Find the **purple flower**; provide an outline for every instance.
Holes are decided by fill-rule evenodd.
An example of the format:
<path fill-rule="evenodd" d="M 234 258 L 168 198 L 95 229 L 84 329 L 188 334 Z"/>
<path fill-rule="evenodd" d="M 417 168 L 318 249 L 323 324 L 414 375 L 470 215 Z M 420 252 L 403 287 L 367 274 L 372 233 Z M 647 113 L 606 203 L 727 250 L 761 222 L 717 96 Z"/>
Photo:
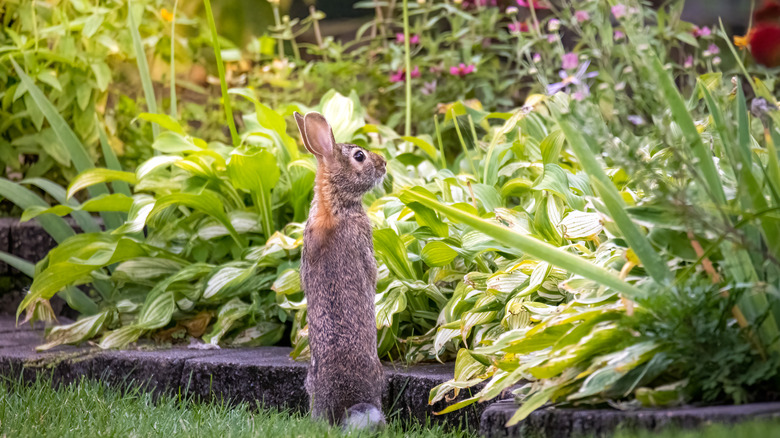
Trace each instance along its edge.
<path fill-rule="evenodd" d="M 709 52 L 710 55 L 715 55 L 719 54 L 719 47 L 715 44 L 713 43 L 708 47 L 707 52 Z"/>
<path fill-rule="evenodd" d="M 410 44 L 419 44 L 420 40 L 420 39 L 419 35 L 415 34 L 414 34 L 410 36 Z M 396 33 L 396 43 L 401 44 L 405 43 L 404 42 L 404 34 L 402 33 Z"/>
<path fill-rule="evenodd" d="M 541 62 L 542 59 L 540 54 L 539 53 L 535 53 L 532 58 L 533 62 L 536 63 Z"/>
<path fill-rule="evenodd" d="M 529 32 L 530 29 L 528 23 L 524 22 L 514 22 L 508 24 L 508 29 L 513 33 Z"/>
<path fill-rule="evenodd" d="M 549 20 L 548 25 L 548 30 L 551 32 L 555 32 L 560 29 L 561 24 L 560 20 L 554 18 Z"/>
<path fill-rule="evenodd" d="M 469 74 L 475 71 L 475 66 L 470 64 L 471 65 L 465 65 L 464 63 L 460 63 L 458 66 L 454 66 L 450 67 L 450 74 L 454 76 L 464 77 Z"/>
<path fill-rule="evenodd" d="M 618 4 L 616 5 L 611 7 L 611 11 L 613 15 L 614 15 L 616 19 L 619 19 L 626 15 L 626 10 L 627 12 L 626 6 L 622 4 Z"/>
<path fill-rule="evenodd" d="M 619 41 L 625 38 L 625 34 L 621 31 L 617 30 L 614 33 L 614 39 L 615 41 Z"/>
<path fill-rule="evenodd" d="M 693 67 L 693 57 L 694 56 L 690 55 L 686 57 L 684 63 L 684 68 L 688 69 Z"/>
<path fill-rule="evenodd" d="M 424 83 L 421 90 L 419 91 L 424 95 L 429 95 L 435 92 L 435 91 L 437 87 L 437 82 L 438 81 L 434 80 L 433 81 Z"/>
<path fill-rule="evenodd" d="M 557 41 L 558 39 L 558 35 L 554 33 L 552 33 L 547 35 L 547 40 L 549 43 L 553 43 Z"/>
<path fill-rule="evenodd" d="M 692 32 L 692 33 L 694 37 L 707 37 L 711 35 L 711 30 L 710 28 L 705 26 L 701 28 L 697 27 L 696 26 Z"/>
<path fill-rule="evenodd" d="M 571 52 L 563 55 L 562 60 L 562 69 L 566 70 L 576 69 L 579 64 L 579 56 L 575 53 Z"/>
<path fill-rule="evenodd" d="M 582 23 L 589 20 L 590 18 L 589 13 L 586 11 L 579 10 L 575 12 L 574 16 L 578 23 Z"/>
<path fill-rule="evenodd" d="M 644 120 L 641 116 L 637 115 L 627 115 L 627 120 L 631 123 L 636 126 L 640 126 L 645 124 Z"/>
<path fill-rule="evenodd" d="M 547 94 L 552 95 L 560 91 L 568 89 L 570 85 L 575 87 L 574 94 L 571 96 L 577 100 L 581 100 L 589 95 L 589 87 L 583 80 L 588 78 L 592 78 L 598 75 L 598 72 L 594 72 L 586 73 L 591 61 L 583 62 L 578 69 L 573 75 L 569 75 L 566 71 L 562 70 L 558 73 L 562 80 L 563 81 L 552 84 L 547 87 Z"/>

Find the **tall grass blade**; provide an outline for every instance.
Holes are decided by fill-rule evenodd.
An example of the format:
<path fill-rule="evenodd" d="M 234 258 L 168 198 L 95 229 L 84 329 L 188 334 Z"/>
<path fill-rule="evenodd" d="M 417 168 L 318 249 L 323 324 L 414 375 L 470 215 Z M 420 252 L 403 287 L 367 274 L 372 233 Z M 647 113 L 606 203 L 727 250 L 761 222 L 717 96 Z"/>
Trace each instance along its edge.
<path fill-rule="evenodd" d="M 175 0 L 172 14 L 171 29 L 170 66 L 170 115 L 173 119 L 177 119 L 178 110 L 177 107 L 176 82 L 175 71 L 175 35 L 176 15 L 178 3 L 178 0 Z"/>
<path fill-rule="evenodd" d="M 608 271 L 572 254 L 534 238 L 489 221 L 438 201 L 409 189 L 402 191 L 400 198 L 404 203 L 417 202 L 427 207 L 446 215 L 452 219 L 466 224 L 506 245 L 519 249 L 530 256 L 544 261 L 578 275 L 590 279 L 624 294 L 629 297 L 636 296 L 642 293 L 638 288 L 622 280 Z"/>
<path fill-rule="evenodd" d="M 209 27 L 211 32 L 212 41 L 219 75 L 222 95 L 222 100 L 230 133 L 233 146 L 237 146 L 241 143 L 236 129 L 226 82 L 224 65 L 222 61 L 221 52 L 218 36 L 210 2 L 210 0 L 204 0 L 204 3 L 207 15 Z"/>
<path fill-rule="evenodd" d="M 52 181 L 42 178 L 31 178 L 21 181 L 21 184 L 29 184 L 34 185 L 43 190 L 55 199 L 58 203 L 72 207 L 78 207 L 78 202 L 68 198 L 65 189 Z M 92 216 L 88 213 L 84 211 L 74 210 L 70 214 L 81 228 L 83 232 L 101 232 L 100 228 L 95 222 Z"/>
<path fill-rule="evenodd" d="M 20 185 L 4 178 L 0 178 L 0 195 L 12 202 L 21 208 L 26 209 L 34 206 L 49 207 L 47 203 L 35 193 Z M 61 218 L 54 215 L 45 215 L 38 218 L 38 221 L 48 234 L 56 241 L 60 243 L 69 237 L 75 235 L 73 229 Z"/>
<path fill-rule="evenodd" d="M 156 99 L 145 52 L 138 28 L 133 17 L 132 8 L 132 1 L 128 0 L 128 24 L 132 38 L 139 73 L 147 104 L 147 109 L 149 113 L 157 113 L 157 106 Z M 152 124 L 153 134 L 156 139 L 159 133 L 159 127 Z"/>
<path fill-rule="evenodd" d="M 34 263 L 28 261 L 3 251 L 0 251 L 0 261 L 4 262 L 10 266 L 18 270 L 24 274 L 31 278 L 34 276 L 35 271 L 35 267 Z"/>
<path fill-rule="evenodd" d="M 670 272 L 660 255 L 656 252 L 647 238 L 627 214 L 625 203 L 612 182 L 594 156 L 581 133 L 569 124 L 564 115 L 557 121 L 561 129 L 586 173 L 590 176 L 591 182 L 603 201 L 613 219 L 631 248 L 637 256 L 648 273 L 657 282 L 662 283 L 670 278 Z"/>
<path fill-rule="evenodd" d="M 692 117 L 686 106 L 684 101 L 672 78 L 664 68 L 656 54 L 650 54 L 650 61 L 651 69 L 654 73 L 661 92 L 671 111 L 674 120 L 680 128 L 694 156 L 697 160 L 697 166 L 702 172 L 708 191 L 717 205 L 725 205 L 726 199 L 722 184 L 710 150 L 703 142 Z"/>

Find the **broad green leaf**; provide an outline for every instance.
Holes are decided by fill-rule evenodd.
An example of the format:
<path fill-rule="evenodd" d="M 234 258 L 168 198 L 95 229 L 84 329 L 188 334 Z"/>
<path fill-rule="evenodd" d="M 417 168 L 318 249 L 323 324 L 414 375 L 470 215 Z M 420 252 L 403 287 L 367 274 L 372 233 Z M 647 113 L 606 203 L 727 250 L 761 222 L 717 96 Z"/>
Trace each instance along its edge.
<path fill-rule="evenodd" d="M 156 137 L 152 145 L 152 148 L 165 154 L 177 154 L 183 152 L 197 151 L 202 150 L 191 138 L 186 136 L 182 133 L 171 130 L 163 132 Z M 157 115 L 158 117 L 165 118 L 170 116 L 164 115 Z"/>
<path fill-rule="evenodd" d="M 416 279 L 414 271 L 408 258 L 405 246 L 394 230 L 388 228 L 384 229 L 375 229 L 373 233 L 373 241 L 375 250 L 380 259 L 385 263 L 396 276 L 403 279 Z"/>
<path fill-rule="evenodd" d="M 300 275 L 298 271 L 294 269 L 287 269 L 279 274 L 277 278 L 272 285 L 271 289 L 278 294 L 287 295 L 293 294 L 302 291 Z"/>
<path fill-rule="evenodd" d="M 236 149 L 231 155 L 227 165 L 227 171 L 231 181 L 235 187 L 249 191 L 252 195 L 257 209 L 261 217 L 265 236 L 269 238 L 275 230 L 271 201 L 271 191 L 276 185 L 280 177 L 280 172 L 278 164 L 273 154 L 263 149 L 247 150 L 240 150 Z"/>
<path fill-rule="evenodd" d="M 453 261 L 457 257 L 458 253 L 445 243 L 440 241 L 432 241 L 424 246 L 420 255 L 423 261 L 429 266 L 434 267 L 438 267 L 447 265 Z"/>
<path fill-rule="evenodd" d="M 168 115 L 164 114 L 144 113 L 140 113 L 137 118 L 157 124 L 165 129 L 181 135 L 185 134 L 184 130 L 180 124 L 175 119 Z M 159 141 L 159 136 L 155 139 L 155 143 Z M 158 148 L 154 148 L 164 152 L 169 152 Z M 171 151 L 174 152 L 181 152 L 179 151 Z"/>
<path fill-rule="evenodd" d="M 46 337 L 47 342 L 37 347 L 37 351 L 44 351 L 63 344 L 76 344 L 90 339 L 94 337 L 104 329 L 111 320 L 112 311 L 107 310 L 88 317 L 82 318 L 75 322 L 70 324 L 53 327 Z"/>
<path fill-rule="evenodd" d="M 94 168 L 82 172 L 73 179 L 68 188 L 67 197 L 70 198 L 77 192 L 85 188 L 98 184 L 115 181 L 123 181 L 132 184 L 136 184 L 137 180 L 135 174 L 131 172 L 120 171 L 103 168 Z"/>
<path fill-rule="evenodd" d="M 436 149 L 431 143 L 432 139 L 428 138 L 408 136 L 403 136 L 405 137 L 401 137 L 402 140 L 407 141 L 413 144 L 418 147 L 426 153 L 431 159 L 435 160 L 438 154 Z"/>

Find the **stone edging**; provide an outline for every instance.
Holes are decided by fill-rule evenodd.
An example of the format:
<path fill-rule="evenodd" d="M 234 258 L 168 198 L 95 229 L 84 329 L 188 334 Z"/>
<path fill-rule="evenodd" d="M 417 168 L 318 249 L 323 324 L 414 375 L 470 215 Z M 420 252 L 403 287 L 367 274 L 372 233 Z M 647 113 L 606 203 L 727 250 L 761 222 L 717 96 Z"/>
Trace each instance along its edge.
<path fill-rule="evenodd" d="M 147 350 L 104 351 L 95 348 L 58 347 L 54 352 L 36 353 L 34 348 L 41 343 L 41 334 L 28 328 L 16 329 L 10 317 L 0 317 L 0 375 L 17 377 L 21 374 L 25 380 L 33 380 L 40 374 L 50 374 L 55 384 L 75 382 L 82 377 L 98 379 L 114 386 L 143 385 L 155 393 L 180 393 L 207 400 L 214 398 L 254 404 L 258 400 L 268 407 L 276 407 L 304 411 L 308 409 L 308 399 L 303 386 L 307 364 L 294 361 L 289 357 L 290 347 L 265 347 L 242 349 L 211 349 L 207 350 L 178 348 Z M 452 378 L 454 363 L 441 364 L 420 364 L 408 367 L 385 365 L 386 386 L 383 398 L 385 413 L 423 421 L 429 418 L 433 421 L 477 429 L 480 415 L 489 403 L 473 405 L 449 414 L 438 416 L 432 414 L 445 408 L 449 403 L 441 401 L 432 406 L 427 404 L 430 388 Z M 468 394 L 462 394 L 457 400 L 465 398 Z"/>

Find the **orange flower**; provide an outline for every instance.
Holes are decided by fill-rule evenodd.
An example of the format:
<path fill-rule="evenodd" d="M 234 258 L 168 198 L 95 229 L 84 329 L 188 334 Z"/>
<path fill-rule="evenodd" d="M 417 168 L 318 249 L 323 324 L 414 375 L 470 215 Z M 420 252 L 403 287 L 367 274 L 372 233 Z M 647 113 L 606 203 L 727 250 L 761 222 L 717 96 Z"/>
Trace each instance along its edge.
<path fill-rule="evenodd" d="M 169 11 L 165 8 L 162 8 L 160 11 L 161 16 L 164 20 L 168 22 L 172 22 L 174 18 L 174 15 Z"/>
<path fill-rule="evenodd" d="M 749 34 L 745 34 L 747 35 L 741 36 L 734 35 L 733 40 L 734 46 L 740 49 L 742 49 L 747 48 L 749 44 L 748 40 L 749 36 Z"/>

